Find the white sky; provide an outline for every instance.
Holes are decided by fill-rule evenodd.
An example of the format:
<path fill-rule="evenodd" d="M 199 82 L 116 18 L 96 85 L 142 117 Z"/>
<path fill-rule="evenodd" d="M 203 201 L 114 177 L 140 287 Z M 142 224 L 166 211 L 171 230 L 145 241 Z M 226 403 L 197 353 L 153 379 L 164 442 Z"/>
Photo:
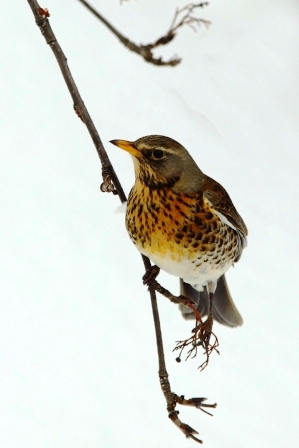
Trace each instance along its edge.
<path fill-rule="evenodd" d="M 212 419 L 197 410 L 181 408 L 180 418 L 199 431 L 206 447 L 214 448 L 270 448 L 298 445 L 298 239 L 298 92 L 298 50 L 299 44 L 298 3 L 294 0 L 214 0 L 200 15 L 213 23 L 209 30 L 183 29 L 170 45 L 155 52 L 168 58 L 176 53 L 184 58 L 177 68 L 156 67 L 146 64 L 136 55 L 128 51 L 77 1 L 49 0 L 40 6 L 50 9 L 52 27 L 66 55 L 80 91 L 127 194 L 133 182 L 133 166 L 129 156 L 107 142 L 114 138 L 133 139 L 152 133 L 171 136 L 186 146 L 203 171 L 225 186 L 249 229 L 249 244 L 240 262 L 228 275 L 231 292 L 244 319 L 244 327 L 234 330 L 214 325 L 220 341 L 220 356 L 214 355 L 207 369 L 201 374 L 197 369 L 203 358 L 177 364 L 172 350 L 176 340 L 188 337 L 193 324 L 183 321 L 175 306 L 159 296 L 159 302 L 168 370 L 173 390 L 188 397 L 204 396 L 219 404 Z M 141 281 L 143 270 L 141 259 L 126 234 L 123 214 L 114 212 L 119 204 L 117 197 L 100 192 L 100 164 L 88 133 L 73 111 L 71 101 L 53 56 L 40 34 L 26 0 L 15 3 L 0 0 L 2 15 L 0 37 L 2 45 L 0 131 L 1 138 L 0 191 L 0 289 L 0 423 L 1 445 L 6 448 L 191 447 L 197 445 L 182 435 L 168 419 L 158 380 L 156 348 L 149 297 Z M 175 7 L 184 5 L 184 1 L 132 0 L 120 6 L 117 0 L 94 0 L 93 4 L 120 30 L 137 43 L 149 43 L 167 31 Z M 160 281 L 174 293 L 178 292 L 178 281 L 162 273 Z"/>

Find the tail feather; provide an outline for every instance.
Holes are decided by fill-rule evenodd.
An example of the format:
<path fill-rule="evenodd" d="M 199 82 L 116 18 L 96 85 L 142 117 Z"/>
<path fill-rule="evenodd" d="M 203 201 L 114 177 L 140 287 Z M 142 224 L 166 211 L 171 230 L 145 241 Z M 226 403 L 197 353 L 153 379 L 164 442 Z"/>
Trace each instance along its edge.
<path fill-rule="evenodd" d="M 243 320 L 233 301 L 228 288 L 224 274 L 218 280 L 216 289 L 213 300 L 213 316 L 215 320 L 224 325 L 231 327 L 241 326 L 243 324 Z M 209 302 L 209 298 L 206 289 L 204 291 L 200 292 L 194 289 L 190 284 L 186 283 L 181 278 L 180 282 L 181 290 L 181 294 L 194 300 L 197 304 L 197 309 L 202 318 L 208 314 Z M 179 305 L 180 310 L 185 319 L 194 319 L 195 317 L 191 309 L 183 305 Z"/>

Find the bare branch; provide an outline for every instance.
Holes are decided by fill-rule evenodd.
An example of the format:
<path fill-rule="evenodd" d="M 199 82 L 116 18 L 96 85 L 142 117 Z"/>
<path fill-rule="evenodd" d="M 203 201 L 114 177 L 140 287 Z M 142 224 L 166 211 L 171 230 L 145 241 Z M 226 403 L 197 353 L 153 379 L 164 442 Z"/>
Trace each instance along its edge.
<path fill-rule="evenodd" d="M 176 32 L 181 26 L 188 25 L 196 31 L 194 24 L 200 25 L 201 24 L 208 26 L 210 22 L 196 17 L 192 15 L 195 9 L 200 7 L 202 8 L 209 4 L 206 2 L 195 4 L 191 3 L 180 9 L 176 9 L 169 31 L 163 36 L 158 39 L 153 43 L 145 45 L 137 45 L 122 34 L 94 8 L 85 0 L 77 0 L 81 3 L 105 25 L 106 25 L 111 32 L 116 35 L 121 42 L 130 50 L 142 56 L 146 62 L 148 62 L 158 66 L 175 66 L 182 60 L 179 58 L 173 58 L 168 61 L 163 61 L 161 57 L 155 58 L 152 51 L 159 46 L 167 44 L 173 40 L 176 35 Z M 179 18 L 183 13 L 183 17 Z"/>
<path fill-rule="evenodd" d="M 86 126 L 94 143 L 102 165 L 103 184 L 101 187 L 102 191 L 112 191 L 118 194 L 122 202 L 126 202 L 126 197 L 102 143 L 99 135 L 81 97 L 68 66 L 67 59 L 62 50 L 51 28 L 48 19 L 50 13 L 46 10 L 41 8 L 35 0 L 27 0 L 33 12 L 37 24 L 48 45 L 49 45 L 53 52 L 59 65 L 60 69 L 73 101 L 73 106 L 76 112 Z"/>
<path fill-rule="evenodd" d="M 206 358 L 204 362 L 199 366 L 200 372 L 208 365 L 210 356 L 214 350 L 219 354 L 218 348 L 219 344 L 217 336 L 211 331 L 213 323 L 213 320 L 211 315 L 203 322 L 201 317 L 193 301 L 187 297 L 181 295 L 179 296 L 175 296 L 156 281 L 155 279 L 151 284 L 154 289 L 175 304 L 181 304 L 190 308 L 195 315 L 196 321 L 196 326 L 192 331 L 193 334 L 186 340 L 177 341 L 176 346 L 173 351 L 180 350 L 179 355 L 176 359 L 179 363 L 181 360 L 181 356 L 183 351 L 186 347 L 191 346 L 187 353 L 186 361 L 190 357 L 195 359 L 199 347 L 203 347 Z M 211 345 L 211 335 L 214 339 L 214 341 Z"/>
<path fill-rule="evenodd" d="M 160 270 L 155 270 L 156 266 L 152 266 L 148 258 L 142 255 L 143 260 L 146 271 L 145 278 L 146 280 L 152 274 L 149 285 L 149 289 L 151 300 L 153 316 L 155 327 L 159 366 L 159 376 L 161 388 L 167 403 L 167 407 L 168 415 L 172 422 L 184 433 L 187 438 L 191 438 L 198 443 L 202 443 L 202 440 L 198 439 L 194 434 L 199 434 L 187 424 L 181 422 L 181 421 L 178 417 L 179 412 L 176 409 L 177 404 L 188 406 L 192 406 L 210 415 L 212 415 L 203 409 L 205 407 L 216 408 L 217 404 L 204 404 L 205 398 L 193 398 L 186 400 L 183 396 L 179 396 L 172 392 L 166 367 L 165 360 L 161 328 L 155 291 L 157 284 L 160 286 L 154 279 L 158 274 Z M 163 288 L 164 290 L 171 295 L 168 291 Z"/>
<path fill-rule="evenodd" d="M 36 0 L 27 0 L 31 8 L 38 26 L 47 43 L 53 52 L 59 65 L 60 69 L 73 101 L 75 111 L 86 126 L 97 150 L 102 166 L 102 170 L 103 182 L 100 189 L 104 192 L 112 192 L 118 194 L 121 202 L 125 202 L 126 198 L 121 185 L 105 150 L 98 133 L 82 99 L 69 69 L 66 58 L 52 30 L 48 20 L 50 16 L 49 11 L 40 7 Z M 168 375 L 166 368 L 160 322 L 154 285 L 150 285 L 149 290 L 151 299 L 153 315 L 155 327 L 159 366 L 159 375 L 161 387 L 167 403 L 167 408 L 169 417 L 179 428 L 186 436 L 191 438 L 195 441 L 202 443 L 202 441 L 195 436 L 198 433 L 188 425 L 181 422 L 175 409 L 177 404 L 193 406 L 206 412 L 202 407 L 216 407 L 216 404 L 212 405 L 203 404 L 204 398 L 194 398 L 187 400 L 182 396 L 180 397 L 171 391 Z M 142 255 L 143 260 L 146 272 L 152 267 L 149 259 Z M 192 303 L 189 304 L 192 308 Z M 193 306 L 193 311 L 196 311 Z"/>
<path fill-rule="evenodd" d="M 206 358 L 204 362 L 199 366 L 200 371 L 204 370 L 208 366 L 210 356 L 213 351 L 216 351 L 216 353 L 220 354 L 218 349 L 219 343 L 217 336 L 212 332 L 210 330 L 210 326 L 208 321 L 199 323 L 192 331 L 194 334 L 185 340 L 177 341 L 176 346 L 173 351 L 179 350 L 179 356 L 176 358 L 177 362 L 181 362 L 181 356 L 183 351 L 186 347 L 190 346 L 192 347 L 188 350 L 186 360 L 190 357 L 195 359 L 199 347 L 203 347 Z M 214 341 L 212 344 L 210 341 L 213 335 Z"/>
<path fill-rule="evenodd" d="M 219 354 L 218 348 L 219 344 L 217 336 L 212 331 L 213 321 L 212 312 L 211 310 L 206 320 L 203 322 L 201 317 L 193 300 L 183 295 L 177 296 L 174 295 L 155 280 L 156 279 L 161 269 L 155 265 L 149 267 L 143 277 L 143 283 L 158 292 L 165 297 L 169 299 L 172 303 L 179 304 L 189 307 L 194 313 L 196 321 L 196 326 L 192 331 L 192 336 L 185 340 L 177 341 L 177 344 L 173 351 L 180 350 L 179 355 L 176 359 L 179 363 L 181 360 L 181 354 L 185 348 L 191 345 L 191 347 L 187 353 L 186 361 L 189 357 L 193 358 L 197 356 L 198 347 L 203 347 L 206 358 L 204 362 L 198 367 L 202 371 L 208 364 L 210 355 L 214 350 Z M 210 341 L 213 335 L 214 341 L 212 345 Z"/>
<path fill-rule="evenodd" d="M 179 28 L 185 25 L 189 25 L 195 32 L 197 27 L 194 27 L 194 24 L 200 26 L 201 23 L 207 27 L 211 24 L 211 22 L 197 17 L 192 14 L 196 8 L 202 8 L 208 5 L 208 2 L 201 2 L 203 3 L 195 4 L 191 3 L 186 5 L 181 9 L 177 8 L 176 10 L 168 33 L 174 34 Z"/>

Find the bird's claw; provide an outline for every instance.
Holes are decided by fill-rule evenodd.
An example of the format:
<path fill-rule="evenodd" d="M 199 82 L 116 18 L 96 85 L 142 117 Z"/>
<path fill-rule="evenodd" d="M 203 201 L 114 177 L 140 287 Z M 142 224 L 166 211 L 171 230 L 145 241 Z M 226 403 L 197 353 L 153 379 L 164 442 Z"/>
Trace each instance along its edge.
<path fill-rule="evenodd" d="M 143 276 L 142 278 L 144 286 L 145 285 L 150 286 L 156 279 L 160 271 L 160 269 L 158 266 L 154 265 L 150 267 Z"/>

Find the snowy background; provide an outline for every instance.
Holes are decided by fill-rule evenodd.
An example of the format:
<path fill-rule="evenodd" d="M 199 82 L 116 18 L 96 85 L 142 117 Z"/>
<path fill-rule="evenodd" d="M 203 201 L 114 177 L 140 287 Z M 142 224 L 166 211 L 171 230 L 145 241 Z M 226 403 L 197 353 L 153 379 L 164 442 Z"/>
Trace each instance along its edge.
<path fill-rule="evenodd" d="M 206 447 L 214 448 L 298 446 L 298 314 L 298 217 L 299 7 L 297 0 L 213 0 L 200 16 L 212 21 L 210 29 L 200 28 L 196 34 L 189 28 L 183 29 L 170 45 L 155 52 L 167 58 L 176 53 L 184 59 L 176 68 L 151 66 L 125 48 L 78 1 L 48 0 L 42 5 L 50 10 L 52 27 L 66 55 L 80 91 L 127 194 L 133 182 L 133 164 L 127 154 L 107 142 L 118 137 L 131 140 L 153 133 L 171 136 L 186 146 L 203 171 L 225 186 L 249 229 L 249 244 L 240 262 L 227 274 L 231 292 L 244 319 L 244 327 L 234 330 L 214 325 L 220 341 L 220 356 L 214 355 L 203 374 L 196 370 L 203 358 L 177 364 L 172 350 L 176 340 L 189 336 L 191 324 L 183 321 L 175 306 L 158 296 L 168 370 L 173 390 L 188 397 L 204 396 L 219 404 L 212 418 L 196 410 L 181 407 L 180 418 L 199 431 Z M 158 380 L 156 348 L 149 296 L 142 284 L 143 265 L 124 228 L 124 214 L 114 212 L 120 204 L 117 197 L 100 192 L 100 163 L 88 133 L 72 109 L 72 103 L 52 53 L 42 37 L 26 0 L 17 3 L 0 0 L 2 14 L 1 29 L 1 79 L 0 248 L 0 440 L 3 448 L 50 448 L 194 447 L 195 443 L 185 438 L 168 419 Z M 175 7 L 184 5 L 183 1 L 144 0 L 125 2 L 120 6 L 118 0 L 94 0 L 93 5 L 121 31 L 137 43 L 148 43 L 161 36 L 168 29 Z M 162 274 L 159 280 L 174 293 L 178 292 L 178 280 Z"/>

